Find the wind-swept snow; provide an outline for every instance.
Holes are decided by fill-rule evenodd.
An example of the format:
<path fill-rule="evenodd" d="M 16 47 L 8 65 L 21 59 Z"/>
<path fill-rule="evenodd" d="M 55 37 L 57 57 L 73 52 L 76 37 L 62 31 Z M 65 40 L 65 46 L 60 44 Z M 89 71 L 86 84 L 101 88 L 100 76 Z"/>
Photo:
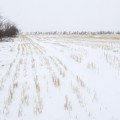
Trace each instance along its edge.
<path fill-rule="evenodd" d="M 112 39 L 104 39 L 104 40 L 97 38 L 81 38 L 77 37 L 41 36 L 25 36 L 25 35 L 13 40 L 15 42 L 1 42 L 0 45 L 0 120 L 65 120 L 120 120 L 120 113 L 119 115 L 120 107 L 120 40 Z"/>

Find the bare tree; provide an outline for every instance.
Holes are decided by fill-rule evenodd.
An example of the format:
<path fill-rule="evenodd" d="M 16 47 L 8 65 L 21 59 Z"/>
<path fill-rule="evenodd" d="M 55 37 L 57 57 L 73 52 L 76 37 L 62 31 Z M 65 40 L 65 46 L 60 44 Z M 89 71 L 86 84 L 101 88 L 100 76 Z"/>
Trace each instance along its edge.
<path fill-rule="evenodd" d="M 0 38 L 2 38 L 4 33 L 3 26 L 4 25 L 3 22 L 4 21 L 2 16 L 0 16 Z"/>
<path fill-rule="evenodd" d="M 4 37 L 11 37 L 16 36 L 19 32 L 18 27 L 17 29 L 16 25 L 5 19 L 1 16 L 0 17 L 0 39 L 2 39 Z"/>

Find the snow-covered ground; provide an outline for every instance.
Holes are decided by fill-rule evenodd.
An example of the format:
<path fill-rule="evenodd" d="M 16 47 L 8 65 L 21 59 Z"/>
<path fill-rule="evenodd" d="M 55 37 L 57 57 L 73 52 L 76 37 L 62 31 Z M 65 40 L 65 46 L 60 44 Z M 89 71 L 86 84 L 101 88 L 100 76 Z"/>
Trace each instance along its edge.
<path fill-rule="evenodd" d="M 18 38 L 14 39 L 14 42 L 1 42 L 0 45 L 0 120 L 120 120 L 120 39 L 109 39 L 89 38 L 81 38 L 72 36 L 68 37 L 50 36 L 27 36 L 23 35 Z"/>

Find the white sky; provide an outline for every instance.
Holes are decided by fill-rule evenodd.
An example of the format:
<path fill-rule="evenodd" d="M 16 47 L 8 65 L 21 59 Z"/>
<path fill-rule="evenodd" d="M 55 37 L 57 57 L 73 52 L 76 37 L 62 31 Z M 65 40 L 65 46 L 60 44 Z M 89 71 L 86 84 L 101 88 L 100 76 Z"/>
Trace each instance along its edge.
<path fill-rule="evenodd" d="M 0 0 L 0 13 L 4 16 L 17 24 L 19 28 L 23 30 L 24 31 L 50 31 L 59 30 L 57 31 L 63 30 L 72 31 L 77 30 L 81 31 L 84 30 L 89 31 L 108 30 L 112 30 L 116 31 L 120 30 L 120 0 Z"/>

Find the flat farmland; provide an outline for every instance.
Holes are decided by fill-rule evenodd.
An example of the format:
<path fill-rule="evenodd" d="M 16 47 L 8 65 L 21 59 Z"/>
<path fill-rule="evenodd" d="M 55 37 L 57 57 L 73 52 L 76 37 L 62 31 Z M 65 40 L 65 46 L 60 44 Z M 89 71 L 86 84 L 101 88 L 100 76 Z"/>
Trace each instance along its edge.
<path fill-rule="evenodd" d="M 118 36 L 111 37 L 105 36 L 72 36 L 52 35 L 54 36 L 46 35 L 21 35 L 17 38 L 15 38 L 10 42 L 1 42 L 0 45 L 0 120 L 120 120 L 120 113 L 119 115 L 120 107 L 120 37 Z"/>

